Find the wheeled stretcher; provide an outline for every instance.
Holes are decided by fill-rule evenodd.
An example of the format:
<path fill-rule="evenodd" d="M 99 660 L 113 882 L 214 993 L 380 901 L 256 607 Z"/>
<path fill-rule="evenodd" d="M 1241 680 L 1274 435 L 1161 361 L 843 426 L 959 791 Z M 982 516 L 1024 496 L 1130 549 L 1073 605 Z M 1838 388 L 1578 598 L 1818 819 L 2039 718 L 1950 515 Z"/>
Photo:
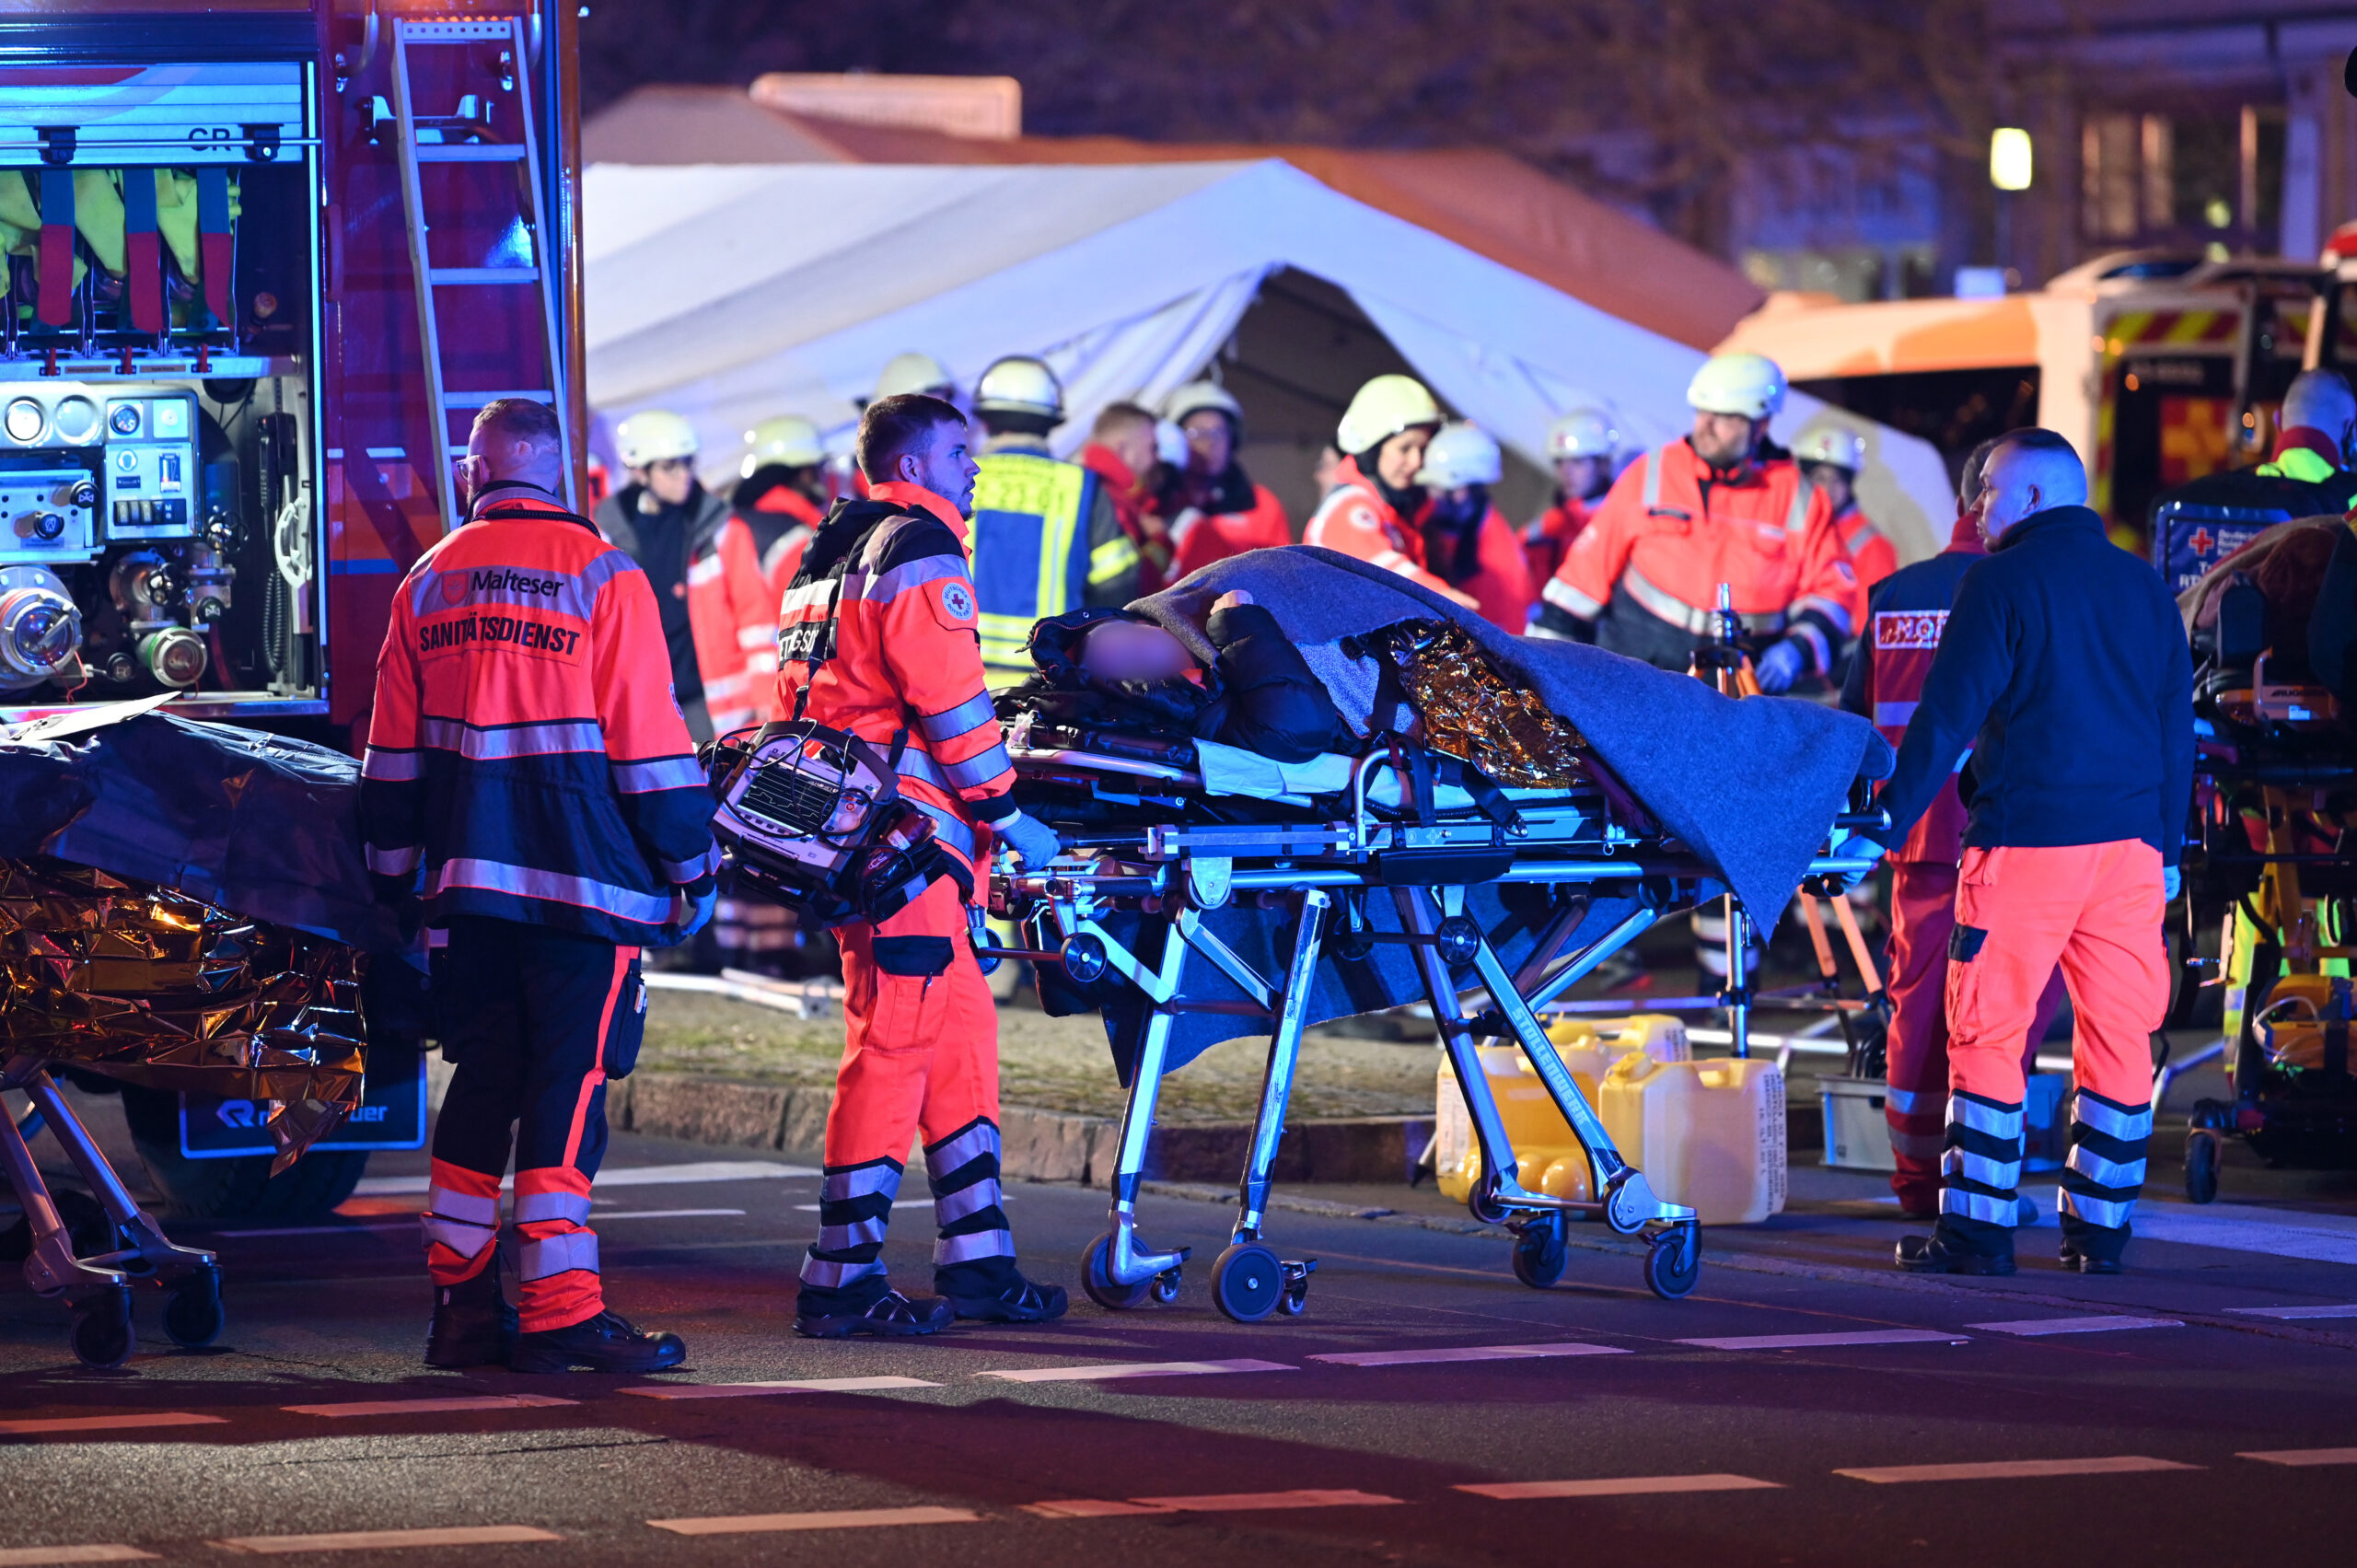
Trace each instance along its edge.
<path fill-rule="evenodd" d="M 1565 1268 L 1567 1217 L 1577 1213 L 1648 1241 L 1643 1277 L 1655 1295 L 1674 1300 L 1692 1291 L 1700 1268 L 1695 1212 L 1662 1198 L 1619 1152 L 1540 1026 L 1540 1010 L 1656 922 L 1729 890 L 1701 858 L 1666 834 L 1600 767 L 1562 789 L 1501 789 L 1453 760 L 1397 747 L 1286 767 L 1209 743 L 1177 749 L 1079 749 L 1020 726 L 1010 746 L 1026 808 L 1060 830 L 1074 853 L 1046 867 L 992 877 L 991 911 L 1026 934 L 1021 947 L 976 939 L 984 961 L 1028 958 L 1055 984 L 1103 1007 L 1130 1085 L 1112 1179 L 1109 1229 L 1088 1248 L 1082 1274 L 1088 1295 L 1111 1309 L 1174 1299 L 1190 1249 L 1155 1249 L 1139 1236 L 1135 1211 L 1162 1075 L 1214 1039 L 1268 1030 L 1270 1055 L 1230 1241 L 1212 1269 L 1214 1302 L 1238 1322 L 1304 1311 L 1314 1260 L 1281 1259 L 1264 1237 L 1264 1216 L 1304 1028 L 1312 1023 L 1416 999 L 1427 1001 L 1480 1146 L 1482 1176 L 1469 1202 L 1476 1216 L 1515 1230 L 1515 1273 L 1535 1288 L 1553 1283 Z M 1492 1039 L 1512 1040 L 1526 1054 L 1591 1161 L 1590 1201 L 1551 1196 L 1525 1185 L 1476 1047 Z M 1725 999 L 1741 1040 L 1750 993 L 1738 959 Z M 1810 874 L 1840 874 L 1854 863 L 1820 854 Z"/>

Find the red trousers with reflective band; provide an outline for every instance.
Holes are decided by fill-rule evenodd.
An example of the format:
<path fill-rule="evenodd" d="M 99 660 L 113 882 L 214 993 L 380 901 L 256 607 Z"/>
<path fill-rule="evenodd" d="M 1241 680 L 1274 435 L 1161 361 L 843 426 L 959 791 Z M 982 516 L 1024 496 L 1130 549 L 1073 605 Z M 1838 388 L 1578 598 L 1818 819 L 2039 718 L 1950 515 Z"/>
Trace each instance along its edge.
<path fill-rule="evenodd" d="M 2150 1131 L 2151 1037 L 2165 1018 L 2170 988 L 2163 935 L 2163 869 L 2159 852 L 2137 840 L 2081 846 L 1968 848 L 1963 855 L 1946 984 L 1952 1096 L 1940 1227 L 1968 1246 L 1987 1251 L 1999 1229 L 2010 1230 L 2019 1174 L 2025 1078 L 2020 1044 L 2051 970 L 2059 962 L 2074 1010 L 2073 1146 L 2059 1193 L 2064 1234 L 2100 1255 L 2118 1256 L 2142 1179 Z"/>
<path fill-rule="evenodd" d="M 1949 1034 L 1945 1003 L 1950 935 L 1955 924 L 1958 867 L 1952 863 L 1897 861 L 1892 865 L 1892 899 L 1887 986 L 1893 1010 L 1888 1032 L 1886 1114 L 1896 1167 L 1891 1188 L 1910 1211 L 1930 1211 L 1936 1206 L 1949 1086 Z M 2034 1071 L 2034 1058 L 2067 993 L 2059 969 L 2050 972 L 2022 1043 L 2024 1071 Z"/>
<path fill-rule="evenodd" d="M 565 931 L 479 917 L 455 920 L 435 985 L 445 1053 L 456 1068 L 435 1126 L 429 1202 L 424 1223 L 429 1272 L 439 1286 L 461 1283 L 493 1264 L 501 1185 L 514 1146 L 522 1330 L 537 1333 L 594 1318 L 603 1307 L 596 1235 L 588 1226 L 591 1184 L 605 1150 L 604 1085 L 632 1070 L 643 1034 L 645 999 L 635 949 Z"/>

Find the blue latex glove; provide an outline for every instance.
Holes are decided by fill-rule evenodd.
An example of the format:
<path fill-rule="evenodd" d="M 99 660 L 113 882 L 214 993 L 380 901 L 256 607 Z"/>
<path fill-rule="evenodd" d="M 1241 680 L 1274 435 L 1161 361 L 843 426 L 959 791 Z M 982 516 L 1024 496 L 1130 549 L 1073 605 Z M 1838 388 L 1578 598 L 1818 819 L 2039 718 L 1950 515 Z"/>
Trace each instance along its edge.
<path fill-rule="evenodd" d="M 1780 694 L 1789 691 L 1808 667 L 1806 655 L 1801 645 L 1788 638 L 1775 643 L 1761 655 L 1755 667 L 1755 673 L 1762 691 L 1769 694 Z"/>
<path fill-rule="evenodd" d="M 1873 839 L 1858 835 L 1852 835 L 1835 847 L 1834 853 L 1838 857 L 1878 862 L 1887 852 L 1887 846 Z M 1874 867 L 1871 864 L 1864 869 L 1843 874 L 1844 889 L 1854 889 L 1873 874 Z"/>
<path fill-rule="evenodd" d="M 993 825 L 993 833 L 1028 867 L 1036 868 L 1051 861 L 1062 852 L 1062 842 L 1052 830 L 1025 813 L 1019 811 L 1011 818 Z"/>
<path fill-rule="evenodd" d="M 2174 902 L 2179 895 L 2182 884 L 2181 867 L 2172 865 L 2164 868 L 2164 903 Z"/>
<path fill-rule="evenodd" d="M 716 905 L 716 888 L 708 888 L 702 893 L 691 895 L 684 889 L 675 889 L 672 896 L 671 910 L 667 924 L 678 933 L 681 942 L 699 933 L 713 918 Z"/>

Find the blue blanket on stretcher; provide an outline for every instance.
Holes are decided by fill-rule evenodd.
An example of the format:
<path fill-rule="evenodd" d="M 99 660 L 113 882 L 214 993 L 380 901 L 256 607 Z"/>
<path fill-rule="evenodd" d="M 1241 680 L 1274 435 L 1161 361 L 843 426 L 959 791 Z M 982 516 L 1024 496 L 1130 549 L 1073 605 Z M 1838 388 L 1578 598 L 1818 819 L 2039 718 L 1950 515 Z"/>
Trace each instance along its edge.
<path fill-rule="evenodd" d="M 1342 640 L 1411 619 L 1453 620 L 1574 727 L 1661 824 L 1716 870 L 1765 929 L 1779 918 L 1857 778 L 1886 778 L 1895 763 L 1891 749 L 1866 721 L 1829 707 L 1786 698 L 1729 700 L 1701 682 L 1585 645 L 1508 635 L 1475 614 L 1386 570 L 1319 547 L 1295 546 L 1251 552 L 1211 565 L 1137 605 L 1209 663 L 1213 652 L 1202 628 L 1213 601 L 1229 590 L 1247 589 L 1274 615 L 1354 728 L 1366 732 L 1376 693 L 1376 662 L 1344 654 Z"/>

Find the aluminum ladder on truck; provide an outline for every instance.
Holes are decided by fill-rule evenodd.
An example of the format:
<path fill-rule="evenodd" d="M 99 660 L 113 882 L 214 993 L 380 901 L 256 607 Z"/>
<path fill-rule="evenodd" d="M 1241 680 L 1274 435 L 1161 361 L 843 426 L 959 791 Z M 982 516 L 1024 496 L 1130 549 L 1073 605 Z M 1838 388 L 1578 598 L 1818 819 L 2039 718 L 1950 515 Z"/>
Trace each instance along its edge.
<path fill-rule="evenodd" d="M 525 17 L 485 19 L 392 19 L 391 87 L 398 157 L 435 438 L 444 446 L 437 489 L 446 533 L 461 523 L 451 463 L 466 454 L 465 443 L 449 440 L 449 416 L 505 398 L 524 398 L 551 404 L 558 412 L 565 505 L 574 505 L 574 437 L 566 410 L 563 363 L 531 88 Z M 528 287 L 535 291 L 549 384 L 538 389 L 450 389 L 446 381 L 444 343 L 435 292 L 448 287 Z M 434 216 L 427 208 L 421 166 L 428 164 L 505 164 L 520 167 L 519 217 L 528 227 L 532 254 L 526 265 L 439 266 L 429 256 Z M 460 47 L 504 42 L 520 134 L 514 143 L 470 139 L 489 132 L 488 116 L 421 116 L 411 80 L 411 49 Z"/>

